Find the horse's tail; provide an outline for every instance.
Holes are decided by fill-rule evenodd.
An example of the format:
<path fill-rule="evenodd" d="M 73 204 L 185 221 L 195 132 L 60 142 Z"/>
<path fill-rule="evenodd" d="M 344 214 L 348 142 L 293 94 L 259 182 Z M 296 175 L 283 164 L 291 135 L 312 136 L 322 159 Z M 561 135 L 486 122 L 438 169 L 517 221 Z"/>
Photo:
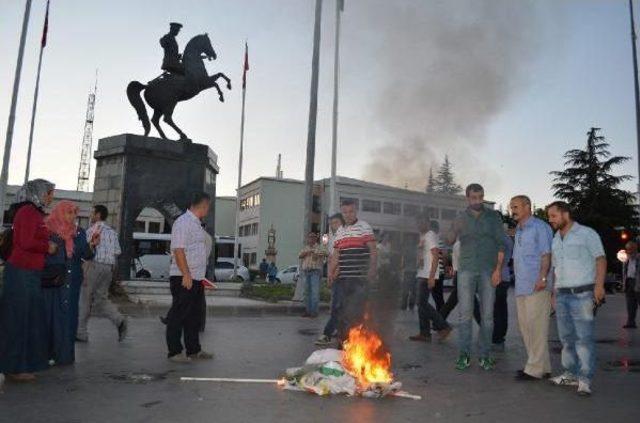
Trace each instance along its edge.
<path fill-rule="evenodd" d="M 145 131 L 145 136 L 149 134 L 150 128 L 150 122 L 146 108 L 141 96 L 141 93 L 147 86 L 137 81 L 131 81 L 128 85 L 126 90 L 128 99 L 130 103 L 136 111 L 139 119 L 142 123 Z"/>

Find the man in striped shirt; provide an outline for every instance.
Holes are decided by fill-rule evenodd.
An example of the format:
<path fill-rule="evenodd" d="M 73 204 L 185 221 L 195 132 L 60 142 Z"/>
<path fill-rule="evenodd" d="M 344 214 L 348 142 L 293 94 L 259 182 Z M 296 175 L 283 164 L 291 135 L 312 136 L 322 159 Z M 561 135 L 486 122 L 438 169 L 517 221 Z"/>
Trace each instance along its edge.
<path fill-rule="evenodd" d="M 79 323 L 77 335 L 77 340 L 81 342 L 88 342 L 88 336 L 87 328 L 89 317 L 91 312 L 105 315 L 117 328 L 119 342 L 125 338 L 127 331 L 127 321 L 117 308 L 108 298 L 109 287 L 113 278 L 113 273 L 117 258 L 121 253 L 121 249 L 116 231 L 105 222 L 108 216 L 108 209 L 102 205 L 96 205 L 91 216 L 92 225 L 87 231 L 87 238 L 89 242 L 98 242 L 93 259 L 86 261 L 84 266 L 85 278 L 81 292 L 79 308 Z"/>
<path fill-rule="evenodd" d="M 349 329 L 362 321 L 367 297 L 368 282 L 375 280 L 377 276 L 377 252 L 376 243 L 373 231 L 370 225 L 362 220 L 358 220 L 354 200 L 344 200 L 341 205 L 341 211 L 345 224 L 338 229 L 333 246 L 334 250 L 331 258 L 329 271 L 335 284 L 339 286 L 341 301 L 338 307 L 338 340 L 343 341 L 347 338 Z"/>

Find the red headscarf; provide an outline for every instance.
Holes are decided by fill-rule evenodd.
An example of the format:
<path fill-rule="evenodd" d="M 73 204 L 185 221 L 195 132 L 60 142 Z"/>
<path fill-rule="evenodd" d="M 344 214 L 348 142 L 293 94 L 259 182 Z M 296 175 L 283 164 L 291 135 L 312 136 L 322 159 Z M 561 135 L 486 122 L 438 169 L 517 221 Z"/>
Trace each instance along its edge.
<path fill-rule="evenodd" d="M 53 233 L 59 236 L 64 240 L 68 257 L 72 256 L 74 248 L 74 238 L 77 230 L 75 222 L 69 222 L 66 216 L 70 212 L 74 211 L 77 215 L 78 207 L 73 202 L 66 200 L 62 200 L 53 208 L 50 214 L 45 221 L 48 229 Z"/>

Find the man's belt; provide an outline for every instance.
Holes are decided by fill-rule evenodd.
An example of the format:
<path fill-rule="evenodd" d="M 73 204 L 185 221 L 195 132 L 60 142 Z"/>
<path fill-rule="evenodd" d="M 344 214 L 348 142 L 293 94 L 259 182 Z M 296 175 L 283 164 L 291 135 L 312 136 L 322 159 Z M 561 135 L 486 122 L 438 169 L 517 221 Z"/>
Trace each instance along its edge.
<path fill-rule="evenodd" d="M 589 284 L 591 285 L 585 285 L 577 287 L 569 288 L 557 288 L 557 292 L 561 294 L 577 294 L 589 291 L 593 291 L 595 286 L 594 284 Z"/>

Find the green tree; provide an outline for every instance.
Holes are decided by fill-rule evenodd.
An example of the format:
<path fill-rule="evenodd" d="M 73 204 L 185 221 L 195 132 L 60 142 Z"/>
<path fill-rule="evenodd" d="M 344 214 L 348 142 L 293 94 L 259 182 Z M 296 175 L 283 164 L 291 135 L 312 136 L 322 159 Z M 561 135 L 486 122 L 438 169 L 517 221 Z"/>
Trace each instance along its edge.
<path fill-rule="evenodd" d="M 431 193 L 435 192 L 435 187 L 436 183 L 435 179 L 433 175 L 433 168 L 430 168 L 430 170 L 427 184 L 426 191 L 427 193 Z"/>
<path fill-rule="evenodd" d="M 565 170 L 550 172 L 554 177 L 553 191 L 556 197 L 565 201 L 571 205 L 576 220 L 595 229 L 601 236 L 611 263 L 618 248 L 620 247 L 616 228 L 623 227 L 630 229 L 636 226 L 636 213 L 632 193 L 619 187 L 622 183 L 631 179 L 631 175 L 614 175 L 613 171 L 615 167 L 628 161 L 630 157 L 612 156 L 609 150 L 610 146 L 606 141 L 604 137 L 598 134 L 599 128 L 591 128 L 588 133 L 587 143 L 585 149 L 573 149 L 566 152 L 564 156 L 565 160 Z"/>
<path fill-rule="evenodd" d="M 445 159 L 437 173 L 435 180 L 435 186 L 433 186 L 435 192 L 450 194 L 460 194 L 462 191 L 462 187 L 456 183 L 451 164 L 448 158 L 448 155 L 445 155 Z"/>

